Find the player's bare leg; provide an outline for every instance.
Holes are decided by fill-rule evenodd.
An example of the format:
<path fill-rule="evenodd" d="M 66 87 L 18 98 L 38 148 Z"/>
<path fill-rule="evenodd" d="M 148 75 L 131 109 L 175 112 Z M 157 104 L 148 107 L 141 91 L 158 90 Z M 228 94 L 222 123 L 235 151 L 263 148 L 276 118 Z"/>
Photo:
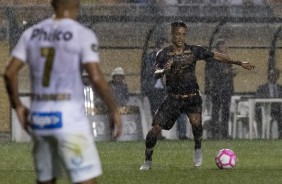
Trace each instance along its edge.
<path fill-rule="evenodd" d="M 83 182 L 75 183 L 78 184 L 97 184 L 97 182 L 96 178 L 94 178 Z M 41 182 L 37 181 L 37 184 L 56 184 L 56 179 L 52 179 L 52 180 L 44 182 Z"/>
<path fill-rule="evenodd" d="M 161 128 L 162 129 L 158 124 L 155 124 L 148 133 L 146 137 L 145 146 L 146 144 L 145 155 L 145 161 L 140 168 L 140 170 L 149 170 L 151 168 L 152 162 L 153 149 L 157 142 L 158 137 L 161 132 Z"/>
<path fill-rule="evenodd" d="M 79 184 L 97 184 L 97 182 L 96 178 L 95 178 L 88 180 L 84 182 L 76 183 Z"/>
<path fill-rule="evenodd" d="M 37 184 L 56 184 L 56 179 L 55 178 L 49 181 L 43 182 L 41 182 L 37 181 Z"/>
<path fill-rule="evenodd" d="M 202 141 L 203 130 L 202 121 L 201 113 L 188 113 L 188 115 L 190 122 L 192 126 L 192 130 L 194 138 L 195 144 L 194 149 L 194 153 L 193 158 L 195 168 L 196 167 L 198 167 L 202 165 L 202 151 L 201 147 Z"/>

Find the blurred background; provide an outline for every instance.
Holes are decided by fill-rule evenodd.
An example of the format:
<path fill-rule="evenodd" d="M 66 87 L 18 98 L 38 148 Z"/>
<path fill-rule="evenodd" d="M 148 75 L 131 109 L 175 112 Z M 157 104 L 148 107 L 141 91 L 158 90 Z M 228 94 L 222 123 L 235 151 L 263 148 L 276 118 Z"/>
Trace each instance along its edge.
<path fill-rule="evenodd" d="M 169 29 L 170 22 L 176 20 L 182 20 L 188 24 L 187 43 L 211 48 L 216 39 L 224 38 L 229 49 L 228 54 L 236 59 L 248 61 L 255 65 L 256 69 L 250 72 L 238 67 L 238 73 L 234 79 L 235 94 L 254 94 L 260 84 L 267 82 L 267 74 L 269 69 L 274 67 L 282 69 L 282 0 L 149 0 L 81 0 L 82 6 L 79 18 L 79 22 L 95 31 L 100 43 L 101 66 L 108 80 L 110 79 L 112 70 L 117 67 L 122 66 L 126 73 L 126 81 L 130 93 L 140 94 L 140 75 L 141 63 L 143 55 L 154 46 L 155 41 L 161 37 L 165 37 L 168 41 L 170 40 Z M 0 67 L 2 76 L 10 51 L 14 46 L 22 32 L 28 27 L 52 15 L 48 0 L 0 0 Z M 0 91 L 0 133 L 9 135 L 11 131 L 11 111 L 3 81 L 1 76 Z M 28 95 L 30 91 L 30 85 L 28 81 L 29 74 L 26 66 L 20 76 L 20 91 L 22 96 Z M 201 89 L 204 93 L 204 74 L 205 62 L 199 62 L 197 66 L 197 76 Z M 277 82 L 282 84 L 282 78 Z"/>

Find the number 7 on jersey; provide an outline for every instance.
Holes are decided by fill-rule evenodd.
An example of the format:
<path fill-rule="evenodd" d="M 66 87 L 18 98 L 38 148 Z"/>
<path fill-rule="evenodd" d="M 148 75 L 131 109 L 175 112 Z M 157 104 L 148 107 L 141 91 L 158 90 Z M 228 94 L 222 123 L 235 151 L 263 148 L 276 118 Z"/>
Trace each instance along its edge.
<path fill-rule="evenodd" d="M 41 55 L 41 56 L 46 58 L 42 80 L 42 84 L 44 87 L 48 87 L 50 82 L 51 73 L 54 59 L 55 53 L 55 49 L 52 47 L 45 47 L 40 49 Z"/>

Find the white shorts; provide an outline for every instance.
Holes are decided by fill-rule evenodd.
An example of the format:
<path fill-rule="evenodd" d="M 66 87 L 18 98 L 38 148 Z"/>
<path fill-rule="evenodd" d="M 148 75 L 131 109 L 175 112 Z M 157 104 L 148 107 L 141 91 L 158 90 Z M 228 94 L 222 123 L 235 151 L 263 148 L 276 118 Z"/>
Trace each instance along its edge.
<path fill-rule="evenodd" d="M 61 175 L 60 163 L 64 163 L 63 164 L 70 178 L 71 182 L 76 183 L 86 181 L 90 179 L 95 178 L 102 174 L 102 170 L 100 160 L 96 146 L 94 142 L 94 138 L 91 133 L 79 132 L 73 133 L 62 133 L 58 135 L 38 136 L 38 135 L 33 137 L 34 143 L 33 151 L 33 155 L 37 177 L 38 181 L 42 182 L 51 180 L 51 179 L 60 177 Z"/>

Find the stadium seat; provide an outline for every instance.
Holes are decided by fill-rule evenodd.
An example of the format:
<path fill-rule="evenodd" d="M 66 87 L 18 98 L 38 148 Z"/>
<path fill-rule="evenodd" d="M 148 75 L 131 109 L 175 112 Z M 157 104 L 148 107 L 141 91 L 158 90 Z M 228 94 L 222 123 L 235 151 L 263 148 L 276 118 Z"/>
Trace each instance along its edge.
<path fill-rule="evenodd" d="M 202 123 L 204 128 L 203 131 L 203 139 L 208 139 L 210 136 L 211 130 L 209 125 L 211 121 L 212 117 L 211 119 L 211 102 L 207 99 L 206 95 L 202 95 L 203 102 L 202 105 Z"/>
<path fill-rule="evenodd" d="M 271 118 L 270 112 L 270 108 L 271 110 L 270 104 L 265 104 L 267 105 L 261 106 L 262 116 L 262 129 L 261 131 L 262 133 L 261 137 L 262 139 L 267 138 L 265 139 L 274 138 L 278 138 L 278 132 L 277 121 Z"/>
<path fill-rule="evenodd" d="M 254 136 L 254 138 L 258 138 L 258 134 L 257 125 L 256 121 L 250 122 L 249 123 L 248 108 L 248 102 L 246 97 L 243 98 L 242 96 L 232 96 L 231 102 L 233 106 L 233 108 L 231 112 L 231 117 L 233 117 L 233 121 L 231 121 L 232 125 L 232 137 L 234 140 L 237 136 L 237 133 L 239 138 L 248 138 L 252 139 L 253 137 L 249 137 L 248 129 L 250 129 L 247 127 L 251 127 L 253 128 Z M 248 124 L 248 126 L 245 125 Z"/>

